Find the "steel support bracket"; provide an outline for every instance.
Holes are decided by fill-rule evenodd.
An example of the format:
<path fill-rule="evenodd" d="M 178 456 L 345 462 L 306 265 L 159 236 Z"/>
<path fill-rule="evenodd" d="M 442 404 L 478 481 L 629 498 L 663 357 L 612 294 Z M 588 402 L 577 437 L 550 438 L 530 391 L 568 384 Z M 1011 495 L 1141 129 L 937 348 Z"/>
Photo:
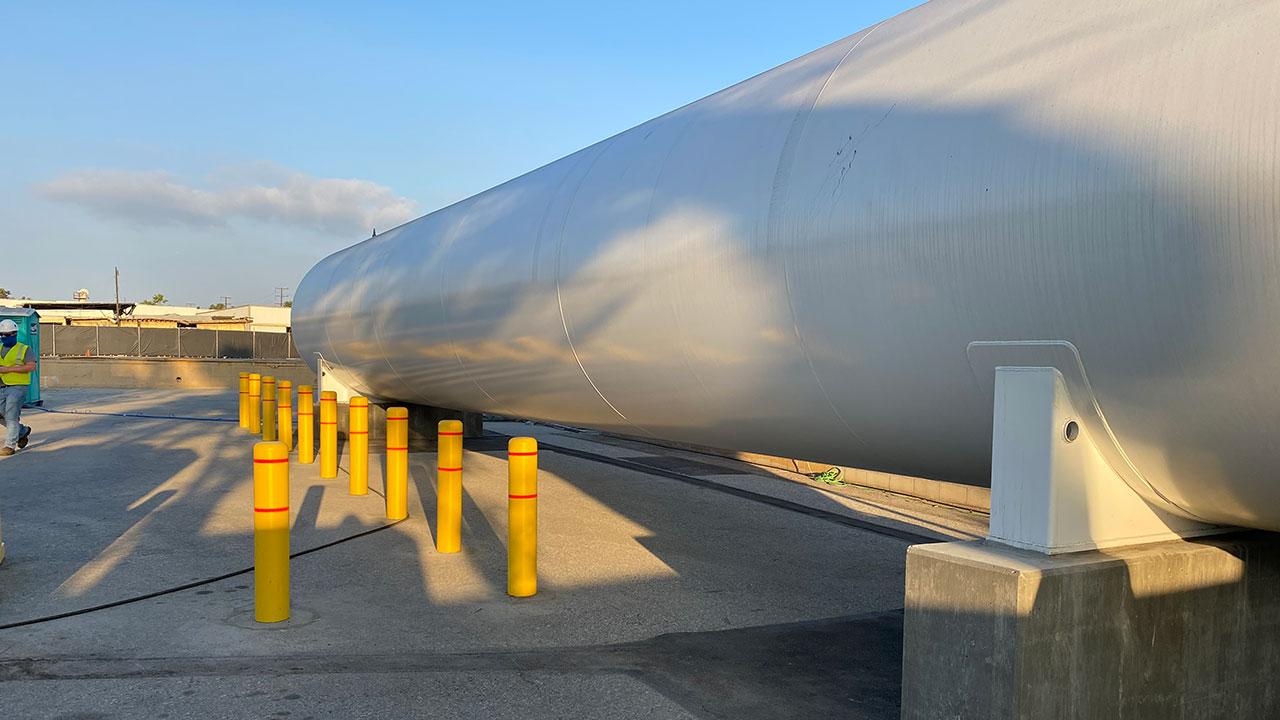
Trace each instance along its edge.
<path fill-rule="evenodd" d="M 1223 532 L 1231 528 L 1206 524 L 1157 507 L 1135 492 L 1106 460 L 1072 398 L 1062 374 L 1054 367 L 997 367 L 995 372 L 990 541 L 1047 554 L 1054 554 L 1151 542 Z"/>

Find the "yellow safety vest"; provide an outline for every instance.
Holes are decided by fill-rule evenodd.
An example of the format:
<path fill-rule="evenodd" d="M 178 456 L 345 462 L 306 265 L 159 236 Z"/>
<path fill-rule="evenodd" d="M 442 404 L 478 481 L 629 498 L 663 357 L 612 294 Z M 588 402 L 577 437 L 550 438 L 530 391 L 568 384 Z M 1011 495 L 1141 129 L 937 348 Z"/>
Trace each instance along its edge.
<path fill-rule="evenodd" d="M 0 352 L 0 367 L 11 367 L 21 364 L 28 348 L 25 344 L 18 342 L 6 352 Z M 31 385 L 31 372 L 13 372 L 11 373 L 0 373 L 0 382 L 7 386 Z"/>

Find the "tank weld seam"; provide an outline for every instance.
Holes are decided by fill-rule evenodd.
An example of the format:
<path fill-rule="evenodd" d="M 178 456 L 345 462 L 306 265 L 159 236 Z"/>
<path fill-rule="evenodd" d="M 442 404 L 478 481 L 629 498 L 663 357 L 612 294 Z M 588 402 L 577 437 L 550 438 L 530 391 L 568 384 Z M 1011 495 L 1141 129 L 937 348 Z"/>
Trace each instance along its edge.
<path fill-rule="evenodd" d="M 767 230 L 766 243 L 770 246 L 776 246 L 778 207 L 783 200 L 777 196 L 783 194 L 787 179 L 779 183 L 779 178 L 785 173 L 788 180 L 793 162 L 795 149 L 804 135 L 809 118 L 832 79 L 858 47 L 885 23 L 881 22 L 872 27 L 848 49 L 836 63 L 818 88 L 808 106 L 798 110 L 781 152 L 774 178 L 774 196 L 771 200 L 766 224 Z M 866 442 L 854 429 L 838 410 L 820 377 L 799 326 L 785 255 L 780 255 L 783 267 L 782 278 L 793 331 L 799 348 L 822 396 L 831 412 L 853 439 L 865 446 Z"/>
<path fill-rule="evenodd" d="M 566 339 L 575 361 L 587 382 L 606 405 L 620 418 L 629 425 L 645 435 L 654 436 L 651 432 L 630 421 L 618 408 L 611 403 L 596 384 L 585 367 L 573 342 L 567 322 L 562 295 L 561 276 L 561 263 L 564 238 L 564 231 L 580 190 L 597 161 L 602 157 L 618 135 L 603 141 L 600 152 L 593 158 L 576 185 L 565 212 L 556 246 L 556 261 L 554 273 L 555 279 L 557 305 Z"/>

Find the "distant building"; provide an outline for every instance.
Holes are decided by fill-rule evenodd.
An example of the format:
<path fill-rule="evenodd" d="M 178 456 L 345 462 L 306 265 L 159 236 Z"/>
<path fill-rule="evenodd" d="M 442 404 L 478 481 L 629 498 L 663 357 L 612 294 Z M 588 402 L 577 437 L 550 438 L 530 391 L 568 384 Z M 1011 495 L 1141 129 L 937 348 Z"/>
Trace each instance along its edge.
<path fill-rule="evenodd" d="M 64 300 L 0 299 L 0 306 L 33 308 L 39 312 L 42 324 L 85 326 L 107 326 L 169 328 L 193 328 L 285 333 L 291 329 L 291 308 L 263 305 L 246 305 L 217 310 L 188 306 L 155 305 L 142 303 L 123 303 L 119 305 L 120 316 L 118 322 L 115 314 L 117 305 L 113 302 L 88 302 L 88 291 L 79 291 L 74 295 L 78 298 L 83 294 L 84 299 Z"/>
<path fill-rule="evenodd" d="M 291 308 L 267 305 L 241 305 L 219 310 L 203 309 L 198 312 L 198 322 L 224 322 L 229 321 L 243 323 L 243 329 L 261 332 L 288 332 L 291 328 Z"/>

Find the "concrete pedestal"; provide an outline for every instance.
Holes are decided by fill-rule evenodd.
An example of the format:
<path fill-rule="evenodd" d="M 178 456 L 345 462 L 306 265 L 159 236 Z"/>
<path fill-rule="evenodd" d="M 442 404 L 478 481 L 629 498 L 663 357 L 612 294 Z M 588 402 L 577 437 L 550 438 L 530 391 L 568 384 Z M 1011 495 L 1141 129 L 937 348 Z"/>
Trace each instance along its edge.
<path fill-rule="evenodd" d="M 914 546 L 907 552 L 902 719 L 1046 720 L 1052 718 L 1111 718 L 1169 720 L 1280 717 L 1280 534 L 1245 533 L 1194 540 L 1184 540 L 1049 556 L 979 541 Z"/>
<path fill-rule="evenodd" d="M 439 420 L 456 419 L 463 421 L 464 438 L 480 437 L 483 433 L 482 414 L 428 406 L 400 403 L 370 403 L 368 426 L 370 448 L 380 448 L 385 441 L 386 433 L 386 408 L 397 406 L 407 407 L 409 414 L 409 451 L 435 450 Z M 338 431 L 340 436 L 346 437 L 349 414 L 349 404 L 339 402 L 338 407 Z"/>

